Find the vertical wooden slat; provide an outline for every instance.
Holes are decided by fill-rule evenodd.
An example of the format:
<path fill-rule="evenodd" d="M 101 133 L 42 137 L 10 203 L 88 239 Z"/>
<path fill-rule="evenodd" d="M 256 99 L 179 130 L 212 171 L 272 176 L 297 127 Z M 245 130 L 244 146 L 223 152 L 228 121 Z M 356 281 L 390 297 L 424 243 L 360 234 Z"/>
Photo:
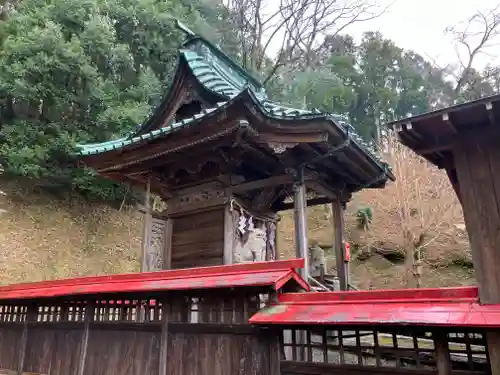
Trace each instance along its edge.
<path fill-rule="evenodd" d="M 435 347 L 436 363 L 438 370 L 438 375 L 451 375 L 451 370 L 452 372 L 449 350 L 448 343 L 448 339 L 447 335 L 443 332 L 433 332 L 434 345 Z"/>
<path fill-rule="evenodd" d="M 309 271 L 308 237 L 307 217 L 306 194 L 306 187 L 303 181 L 298 181 L 293 185 L 294 195 L 294 215 L 295 221 L 296 243 L 296 254 L 297 258 L 304 258 L 304 267 L 302 270 L 302 275 L 306 281 L 308 281 Z M 299 171 L 299 173 L 303 173 L 303 171 Z"/>
<path fill-rule="evenodd" d="M 306 361 L 308 361 L 312 362 L 313 360 L 312 339 L 311 335 L 311 331 L 309 328 L 306 332 L 306 338 L 307 352 L 307 356 Z"/>
<path fill-rule="evenodd" d="M 173 223 L 173 219 L 169 217 L 166 219 L 165 228 L 164 248 L 163 263 L 163 268 L 166 269 L 171 269 L 172 267 L 172 245 Z"/>
<path fill-rule="evenodd" d="M 397 335 L 396 333 L 392 333 L 392 341 L 395 355 L 396 363 L 396 367 L 401 367 L 400 355 L 397 337 Z"/>
<path fill-rule="evenodd" d="M 466 348 L 468 365 L 469 369 L 472 370 L 474 369 L 474 363 L 472 350 L 470 337 L 470 333 L 466 332 L 464 334 L 464 340 Z"/>
<path fill-rule="evenodd" d="M 322 341 L 323 357 L 323 361 L 324 363 L 328 363 L 328 344 L 327 331 L 325 328 L 322 333 Z"/>
<path fill-rule="evenodd" d="M 377 330 L 374 330 L 373 335 L 374 333 L 374 352 L 376 361 L 376 365 L 377 367 L 381 367 L 381 356 L 379 340 L 378 335 L 379 334 Z"/>
<path fill-rule="evenodd" d="M 273 330 L 272 335 L 266 335 L 270 345 L 269 350 L 270 350 L 269 365 L 270 366 L 269 373 L 271 375 L 280 375 L 281 371 L 280 370 L 280 364 L 281 350 L 282 346 L 280 342 L 281 340 L 282 334 L 278 334 L 278 332 Z"/>
<path fill-rule="evenodd" d="M 161 337 L 160 342 L 159 365 L 159 375 L 166 375 L 168 366 L 168 339 L 169 339 L 168 335 L 169 311 L 170 313 L 169 304 L 164 299 L 162 302 L 161 309 L 162 313 L 161 314 Z"/>
<path fill-rule="evenodd" d="M 413 340 L 413 344 L 415 355 L 415 359 L 417 368 L 420 368 L 421 366 L 420 356 L 420 352 L 418 340 L 418 339 L 415 332 L 412 336 Z"/>
<path fill-rule="evenodd" d="M 148 272 L 148 267 L 147 256 L 150 244 L 150 240 L 152 225 L 152 210 L 151 203 L 150 182 L 148 178 L 147 186 L 145 194 L 144 208 L 145 210 L 144 214 L 143 229 L 142 247 L 141 266 L 141 272 Z"/>
<path fill-rule="evenodd" d="M 23 375 L 24 371 L 24 364 L 26 355 L 26 351 L 28 338 L 28 324 L 36 320 L 37 306 L 35 305 L 28 305 L 27 307 L 26 316 L 25 320 L 23 324 L 23 328 L 21 340 L 19 346 L 19 356 L 17 370 L 17 375 Z"/>
<path fill-rule="evenodd" d="M 233 216 L 231 210 L 231 204 L 226 204 L 224 211 L 224 245 L 223 260 L 224 264 L 233 264 L 233 256 L 234 234 L 234 230 Z"/>
<path fill-rule="evenodd" d="M 67 302 L 65 302 L 61 305 L 60 316 L 60 320 L 64 322 L 69 320 L 69 307 Z"/>
<path fill-rule="evenodd" d="M 356 348 L 358 364 L 361 365 L 363 365 L 363 355 L 362 351 L 361 342 L 360 331 L 356 329 L 355 331 L 356 343 Z"/>
<path fill-rule="evenodd" d="M 344 224 L 342 203 L 338 199 L 331 203 L 332 211 L 333 239 L 333 242 L 332 242 L 335 254 L 336 262 L 337 274 L 339 281 L 341 290 L 348 290 L 349 281 L 348 278 L 347 268 L 345 260 L 344 245 L 343 237 L 344 229 Z"/>
<path fill-rule="evenodd" d="M 89 302 L 85 308 L 84 323 L 84 328 L 81 342 L 80 353 L 78 364 L 77 375 L 83 375 L 84 373 L 87 356 L 88 343 L 90 324 L 94 315 L 94 311 L 95 307 L 94 304 Z"/>
<path fill-rule="evenodd" d="M 345 355 L 343 341 L 343 330 L 338 330 L 339 349 L 340 363 L 341 364 L 345 364 Z"/>
<path fill-rule="evenodd" d="M 296 361 L 297 359 L 297 350 L 298 352 L 296 333 L 296 329 L 291 329 L 291 338 L 292 356 L 292 361 Z"/>

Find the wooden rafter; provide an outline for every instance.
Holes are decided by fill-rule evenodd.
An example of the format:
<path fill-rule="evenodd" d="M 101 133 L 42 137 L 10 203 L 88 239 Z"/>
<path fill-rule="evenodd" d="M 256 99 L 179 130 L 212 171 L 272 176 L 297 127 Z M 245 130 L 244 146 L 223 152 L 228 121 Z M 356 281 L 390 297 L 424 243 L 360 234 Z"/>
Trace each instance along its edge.
<path fill-rule="evenodd" d="M 275 176 L 264 179 L 253 181 L 247 182 L 240 184 L 228 187 L 228 190 L 235 194 L 239 193 L 271 187 L 277 187 L 281 185 L 288 185 L 292 184 L 294 180 L 293 176 L 287 175 L 278 175 L 280 176 Z"/>
<path fill-rule="evenodd" d="M 152 191 L 160 195 L 162 198 L 167 199 L 173 197 L 173 194 L 157 174 L 152 172 L 142 175 L 137 175 L 125 176 L 125 178 L 142 186 L 147 186 L 149 181 L 150 187 Z"/>

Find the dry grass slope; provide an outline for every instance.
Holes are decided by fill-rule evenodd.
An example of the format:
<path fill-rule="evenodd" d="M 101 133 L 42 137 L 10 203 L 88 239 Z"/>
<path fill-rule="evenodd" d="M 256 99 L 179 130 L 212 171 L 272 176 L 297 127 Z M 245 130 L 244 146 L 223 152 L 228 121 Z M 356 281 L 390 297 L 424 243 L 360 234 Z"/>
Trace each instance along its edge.
<path fill-rule="evenodd" d="M 139 271 L 138 253 L 141 239 L 141 217 L 127 209 L 120 213 L 105 205 L 94 204 L 90 205 L 79 198 L 60 200 L 45 194 L 38 194 L 24 184 L 14 181 L 3 181 L 1 186 L 7 195 L 0 198 L 0 208 L 5 211 L 0 217 L 0 283 L 4 284 L 13 282 L 34 281 L 83 275 L 107 274 Z"/>

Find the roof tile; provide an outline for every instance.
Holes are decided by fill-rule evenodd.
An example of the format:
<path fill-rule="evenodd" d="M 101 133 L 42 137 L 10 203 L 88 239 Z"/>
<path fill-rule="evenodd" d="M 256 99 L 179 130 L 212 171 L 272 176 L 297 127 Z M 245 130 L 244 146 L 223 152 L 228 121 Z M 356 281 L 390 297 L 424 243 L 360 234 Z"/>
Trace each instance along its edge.
<path fill-rule="evenodd" d="M 193 74 L 206 89 L 224 98 L 226 101 L 217 103 L 217 108 L 212 108 L 194 116 L 192 119 L 184 120 L 179 123 L 175 123 L 161 129 L 144 134 L 143 137 L 125 138 L 99 144 L 80 145 L 80 155 L 92 155 L 118 148 L 143 140 L 151 140 L 170 133 L 181 126 L 190 126 L 196 123 L 207 114 L 227 104 L 227 102 L 246 90 L 250 90 L 265 114 L 275 119 L 320 118 L 328 118 L 350 135 L 354 143 L 377 163 L 387 168 L 388 167 L 378 156 L 373 147 L 365 142 L 356 132 L 353 126 L 349 124 L 342 115 L 323 113 L 317 109 L 307 110 L 288 107 L 269 100 L 263 86 L 215 46 L 200 37 L 193 37 L 185 43 L 180 52 L 181 59 L 185 61 Z"/>

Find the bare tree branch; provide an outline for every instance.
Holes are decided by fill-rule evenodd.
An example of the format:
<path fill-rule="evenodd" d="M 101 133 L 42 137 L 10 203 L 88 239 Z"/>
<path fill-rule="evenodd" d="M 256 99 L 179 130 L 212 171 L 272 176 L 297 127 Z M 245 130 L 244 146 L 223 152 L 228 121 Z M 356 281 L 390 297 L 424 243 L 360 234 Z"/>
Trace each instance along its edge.
<path fill-rule="evenodd" d="M 459 25 L 447 28 L 446 32 L 452 36 L 455 42 L 455 49 L 460 65 L 460 70 L 457 75 L 458 77 L 453 91 L 454 97 L 452 99 L 456 101 L 471 75 L 473 65 L 476 60 L 478 55 L 487 53 L 488 49 L 494 46 L 500 35 L 500 3 L 496 7 L 486 12 L 479 11 L 470 17 L 464 25 Z M 462 50 L 466 54 L 463 56 Z"/>
<path fill-rule="evenodd" d="M 388 137 L 385 157 L 390 163 L 397 177 L 396 181 L 387 186 L 384 192 L 378 191 L 371 192 L 372 196 L 364 195 L 364 203 L 373 208 L 375 214 L 379 212 L 378 216 L 392 219 L 385 222 L 374 222 L 366 235 L 375 243 L 386 243 L 389 238 L 394 242 L 391 247 L 387 246 L 385 250 L 386 255 L 390 250 L 404 256 L 406 268 L 406 283 L 408 287 L 419 287 L 423 261 L 430 258 L 440 258 L 447 255 L 442 253 L 439 245 L 454 228 L 454 224 L 463 222 L 460 205 L 456 196 L 449 186 L 450 183 L 446 174 L 415 154 L 398 142 L 392 137 Z"/>
<path fill-rule="evenodd" d="M 326 36 L 335 35 L 345 31 L 352 24 L 374 19 L 384 13 L 387 8 L 380 9 L 373 0 L 225 0 L 224 4 L 233 16 L 244 66 L 260 72 L 267 71 L 266 83 L 276 74 L 279 69 L 290 62 L 298 60 L 301 55 L 304 59 L 304 63 L 309 65 L 314 64 L 315 56 L 323 43 Z"/>

